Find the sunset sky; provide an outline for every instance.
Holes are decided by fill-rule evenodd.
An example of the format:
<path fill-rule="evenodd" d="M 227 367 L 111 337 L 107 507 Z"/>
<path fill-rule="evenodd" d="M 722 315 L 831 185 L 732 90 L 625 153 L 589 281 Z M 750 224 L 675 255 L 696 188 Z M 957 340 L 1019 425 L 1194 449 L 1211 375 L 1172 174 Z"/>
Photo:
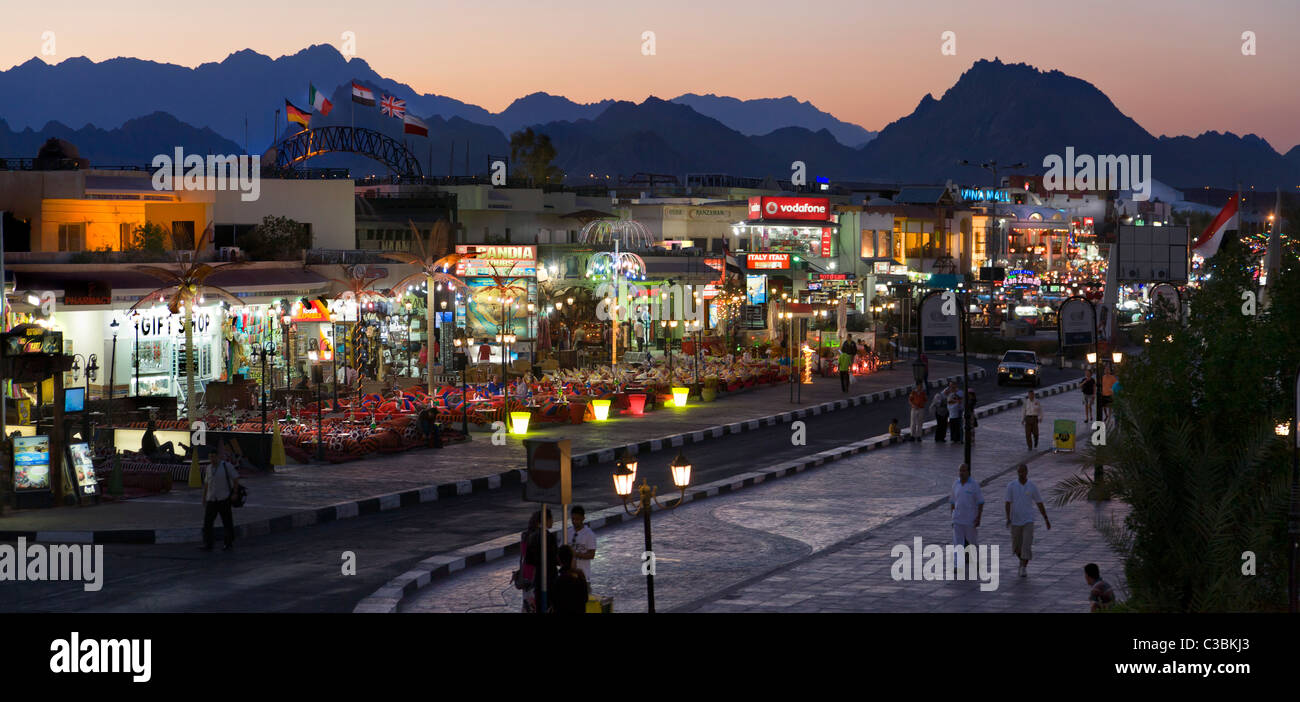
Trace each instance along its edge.
<path fill-rule="evenodd" d="M 275 58 L 321 42 L 340 46 L 342 32 L 356 32 L 358 54 L 380 73 L 424 92 L 447 95 L 497 112 L 522 95 L 541 90 L 583 102 L 609 98 L 639 101 L 649 95 L 669 98 L 688 91 L 746 98 L 793 96 L 874 131 L 910 112 L 925 93 L 942 94 L 975 59 L 993 58 L 1059 70 L 1092 82 L 1153 135 L 1195 135 L 1208 130 L 1259 134 L 1282 153 L 1300 142 L 1300 4 L 1293 0 L 1236 0 L 1227 3 L 1186 0 L 1099 0 L 1035 3 L 1004 3 L 939 0 L 903 3 L 838 0 L 818 2 L 663 0 L 655 3 L 486 0 L 439 2 L 424 0 L 233 0 L 178 5 L 174 0 L 48 0 L 22 3 L 0 0 L 0 71 L 35 57 L 54 63 L 81 55 L 97 61 L 124 55 L 194 67 L 247 47 Z M 957 56 L 940 55 L 942 32 L 957 33 Z M 57 55 L 40 57 L 42 32 L 55 31 Z M 1255 32 L 1258 55 L 1242 55 L 1243 31 Z M 642 56 L 642 34 L 656 32 L 656 55 Z"/>

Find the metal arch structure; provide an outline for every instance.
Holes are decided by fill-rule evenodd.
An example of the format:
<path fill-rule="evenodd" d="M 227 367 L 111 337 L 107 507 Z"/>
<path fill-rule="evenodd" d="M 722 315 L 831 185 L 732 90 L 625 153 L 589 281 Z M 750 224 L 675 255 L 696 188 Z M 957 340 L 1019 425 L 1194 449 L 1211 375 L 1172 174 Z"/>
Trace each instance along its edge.
<path fill-rule="evenodd" d="M 347 126 L 324 126 L 301 131 L 275 144 L 275 171 L 282 173 L 291 173 L 294 165 L 314 157 L 333 152 L 344 152 L 360 154 L 382 163 L 398 176 L 419 178 L 423 176 L 422 169 L 416 157 L 400 142 L 380 132 L 371 129 Z"/>

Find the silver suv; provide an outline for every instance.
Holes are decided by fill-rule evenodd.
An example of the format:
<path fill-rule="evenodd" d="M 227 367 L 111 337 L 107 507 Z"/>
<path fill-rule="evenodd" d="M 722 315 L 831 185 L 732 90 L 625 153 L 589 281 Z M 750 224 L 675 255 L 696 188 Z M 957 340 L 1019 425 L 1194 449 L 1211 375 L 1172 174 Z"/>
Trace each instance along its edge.
<path fill-rule="evenodd" d="M 1036 352 L 1024 350 L 1008 350 L 999 363 L 997 381 L 998 385 L 1003 385 L 1009 382 L 1027 382 L 1035 387 L 1040 386 L 1041 366 L 1037 357 Z"/>

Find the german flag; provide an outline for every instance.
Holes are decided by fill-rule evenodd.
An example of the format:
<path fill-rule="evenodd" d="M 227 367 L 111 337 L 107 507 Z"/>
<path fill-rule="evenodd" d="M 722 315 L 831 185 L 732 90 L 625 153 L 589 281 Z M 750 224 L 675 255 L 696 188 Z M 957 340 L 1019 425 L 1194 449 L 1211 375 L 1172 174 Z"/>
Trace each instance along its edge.
<path fill-rule="evenodd" d="M 295 122 L 301 125 L 304 129 L 308 128 L 309 121 L 311 113 L 302 110 L 294 106 L 286 98 L 285 103 L 286 117 L 289 122 Z"/>

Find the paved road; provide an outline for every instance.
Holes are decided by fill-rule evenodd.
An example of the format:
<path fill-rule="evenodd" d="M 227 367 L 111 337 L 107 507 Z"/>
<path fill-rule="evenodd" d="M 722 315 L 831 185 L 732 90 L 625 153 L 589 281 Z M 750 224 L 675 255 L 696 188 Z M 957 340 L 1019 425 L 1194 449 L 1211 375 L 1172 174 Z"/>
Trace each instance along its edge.
<path fill-rule="evenodd" d="M 0 611 L 350 611 L 356 602 L 426 557 L 520 531 L 530 508 L 514 490 L 497 490 L 241 541 L 233 553 L 201 553 L 192 545 L 106 546 L 108 584 L 99 593 L 84 593 L 77 584 L 20 583 L 0 589 Z M 905 418 L 905 399 L 897 399 L 806 418 L 807 446 L 791 446 L 789 426 L 777 426 L 768 431 L 731 435 L 690 447 L 689 457 L 696 467 L 693 482 L 702 483 L 784 461 L 884 432 L 891 417 Z M 592 509 L 617 505 L 610 480 L 613 467 L 605 463 L 575 471 L 574 499 Z M 653 482 L 668 483 L 667 465 L 675 454 L 668 451 L 641 457 L 639 471 Z M 999 388 L 992 379 L 972 383 L 982 404 L 1023 393 L 1022 388 Z M 357 576 L 340 575 L 341 554 L 349 550 L 357 556 Z M 1049 384 L 1077 377 L 1077 371 L 1045 369 L 1043 383 Z M 996 371 L 992 361 L 972 361 L 972 366 Z"/>
<path fill-rule="evenodd" d="M 861 454 L 818 469 L 725 496 L 696 502 L 652 516 L 656 557 L 656 602 L 658 611 L 1087 611 L 1081 566 L 1095 560 L 1109 578 L 1120 574 L 1118 561 L 1094 526 L 1097 510 L 1089 503 L 1048 509 L 1054 528 L 1049 532 L 1038 525 L 1037 551 L 1028 579 L 1015 578 L 1016 566 L 1002 518 L 1001 494 L 1012 474 L 996 476 L 986 488 L 985 524 L 980 533 L 987 543 L 1001 545 L 998 588 L 985 593 L 976 582 L 893 581 L 890 572 L 895 544 L 945 544 L 952 538 L 947 504 L 928 507 L 945 496 L 961 460 L 961 447 L 924 441 Z M 469 569 L 428 586 L 402 603 L 402 612 L 518 612 L 520 594 L 506 585 L 515 560 L 503 559 Z M 977 478 L 989 478 L 1021 461 L 1030 461 L 1032 477 L 1044 492 L 1078 468 L 1071 455 L 1026 450 L 1017 411 L 982 418 L 974 453 Z M 644 545 L 639 521 L 601 529 L 592 580 L 595 593 L 614 596 L 616 612 L 644 611 L 647 599 L 639 560 Z M 1048 418 L 1069 418 L 1077 415 L 1076 396 L 1066 394 L 1043 401 Z M 1100 510 L 1104 518 L 1120 505 L 1107 505 Z"/>

